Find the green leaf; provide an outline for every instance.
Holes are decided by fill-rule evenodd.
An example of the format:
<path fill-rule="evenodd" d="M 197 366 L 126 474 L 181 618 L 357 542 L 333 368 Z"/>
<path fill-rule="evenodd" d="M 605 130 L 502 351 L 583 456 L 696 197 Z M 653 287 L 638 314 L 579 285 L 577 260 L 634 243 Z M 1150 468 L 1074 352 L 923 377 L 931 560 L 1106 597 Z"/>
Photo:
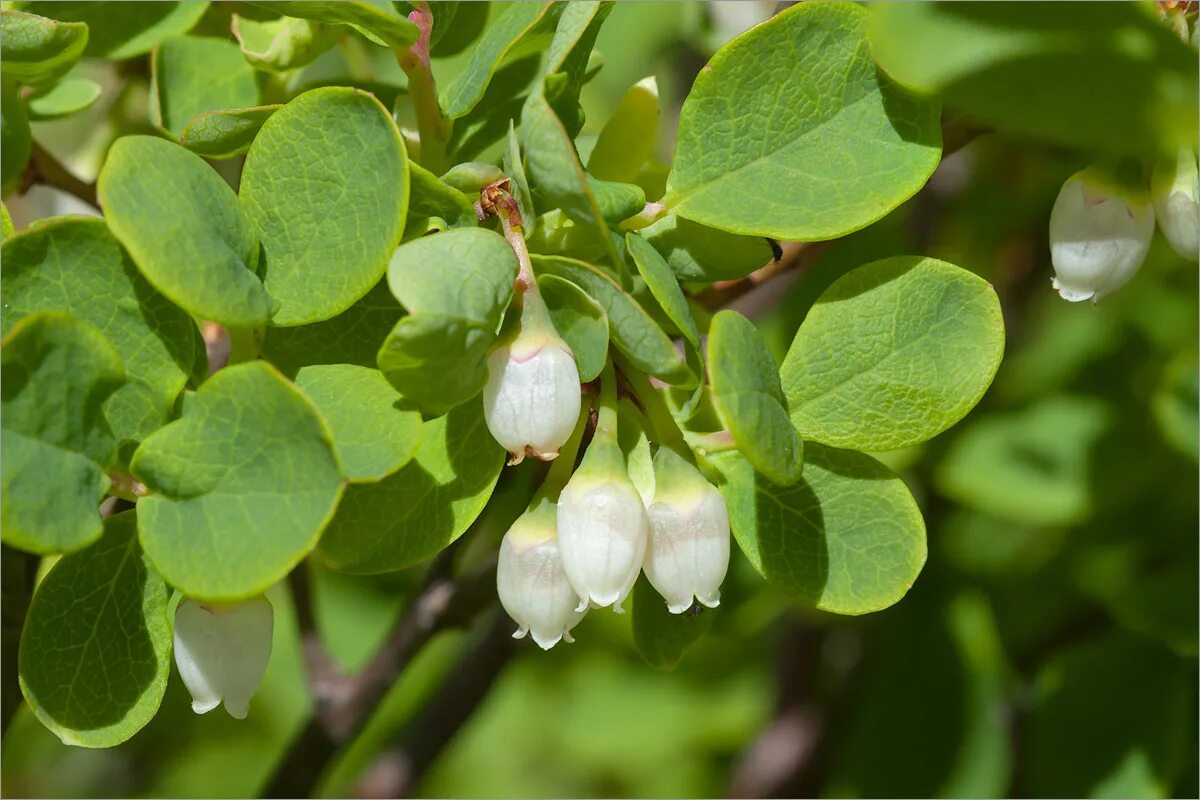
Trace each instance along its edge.
<path fill-rule="evenodd" d="M 700 379 L 691 397 L 682 407 L 681 414 L 686 420 L 694 414 L 703 393 L 704 357 L 698 329 L 685 296 L 669 266 L 660 254 L 644 239 L 636 233 L 627 233 L 626 238 L 627 250 L 651 294 L 658 303 L 667 317 L 676 327 L 684 338 L 689 367 Z"/>
<path fill-rule="evenodd" d="M 759 472 L 778 484 L 789 485 L 798 479 L 804 464 L 803 445 L 788 417 L 787 405 L 776 366 L 759 333 L 751 322 L 733 310 L 722 310 L 713 317 L 707 341 L 708 349 L 712 402 L 724 427 L 728 429 L 739 449 Z"/>
<path fill-rule="evenodd" d="M 410 188 L 410 194 L 404 231 L 406 239 L 414 239 L 431 232 L 444 230 L 448 227 L 475 226 L 477 221 L 472 199 L 461 191 L 450 186 L 427 170 L 410 160 L 408 164 Z"/>
<path fill-rule="evenodd" d="M 918 506 L 902 480 L 869 455 L 810 443 L 806 448 L 805 474 L 795 483 L 783 488 L 754 473 L 749 461 L 733 451 L 718 454 L 712 461 L 724 478 L 719 487 L 728 505 L 733 535 L 752 564 L 773 585 L 804 602 L 837 614 L 864 614 L 886 608 L 902 598 L 914 582 L 926 559 L 925 525 Z"/>
<path fill-rule="evenodd" d="M 0 53 L 0 63 L 6 79 L 32 85 L 40 85 L 50 83 L 65 75 L 80 58 L 88 41 L 88 28 L 86 24 L 57 21 L 21 11 L 3 10 L 0 14 L 0 36 L 3 40 L 3 49 Z"/>
<path fill-rule="evenodd" d="M 713 615 L 713 610 L 699 608 L 694 612 L 690 610 L 682 614 L 671 614 L 663 600 L 653 588 L 644 575 L 640 575 L 634 588 L 632 619 L 634 642 L 643 659 L 653 667 L 664 670 L 673 670 L 678 666 L 687 648 L 706 633 L 711 626 Z"/>
<path fill-rule="evenodd" d="M 322 364 L 345 364 L 375 368 L 377 353 L 397 319 L 403 314 L 403 309 L 392 295 L 385 281 L 381 281 L 364 297 L 340 315 L 322 322 L 289 328 L 267 328 L 261 354 L 288 376 L 294 376 L 302 366 Z"/>
<path fill-rule="evenodd" d="M 94 3 L 86 1 L 80 2 L 32 2 L 25 5 L 24 10 L 63 21 L 87 23 L 88 39 L 83 56 L 93 58 L 127 59 L 147 53 L 156 45 L 168 38 L 184 34 L 198 22 L 210 4 L 196 0 L 184 2 L 157 2 Z"/>
<path fill-rule="evenodd" d="M 266 72 L 283 73 L 306 66 L 332 47 L 343 32 L 341 28 L 307 20 L 289 17 L 260 21 L 241 16 L 235 13 L 232 20 L 231 29 L 247 61 L 255 68 Z"/>
<path fill-rule="evenodd" d="M 600 132 L 587 162 L 587 171 L 598 179 L 630 183 L 634 182 L 655 147 L 661 113 L 657 83 L 652 76 L 639 82 L 627 91 Z"/>
<path fill-rule="evenodd" d="M 1021 772 L 1032 797 L 1173 797 L 1173 783 L 1194 740 L 1190 710 L 1196 697 L 1191 664 L 1156 643 L 1117 633 L 1076 646 L 1049 658 L 1039 673 L 1023 739 Z M 1087 732 L 1087 748 L 1077 748 L 1081 730 Z M 1097 702 L 1098 698 L 1121 698 L 1121 702 Z"/>
<path fill-rule="evenodd" d="M 247 151 L 265 122 L 283 105 L 267 105 L 254 107 L 203 112 L 190 119 L 184 127 L 179 138 L 180 144 L 189 150 L 206 158 L 230 158 Z"/>
<path fill-rule="evenodd" d="M 130 468 L 150 492 L 138 501 L 139 529 L 144 550 L 165 580 L 189 596 L 211 601 L 237 600 L 260 593 L 285 576 L 311 550 L 336 507 L 343 489 L 340 467 L 328 429 L 311 402 L 265 362 L 252 362 L 224 368 L 209 378 L 184 406 L 182 417 L 146 439 L 134 455 Z"/>
<path fill-rule="evenodd" d="M 602 370 L 607 359 L 609 339 L 609 328 L 607 316 L 602 306 L 586 294 L 580 287 L 566 279 L 548 273 L 537 278 L 538 286 L 549 312 L 554 328 L 570 348 L 574 356 L 581 381 L 586 382 L 596 379 Z"/>
<path fill-rule="evenodd" d="M 522 2 L 509 4 L 500 15 L 488 25 L 481 39 L 476 44 L 466 65 L 440 93 L 440 102 L 448 117 L 456 120 L 471 111 L 483 96 L 493 75 L 520 43 L 536 29 L 555 4 L 547 2 Z"/>
<path fill-rule="evenodd" d="M 76 550 L 97 538 L 102 531 L 97 507 L 111 483 L 104 469 L 115 460 L 115 442 L 101 406 L 126 380 L 119 353 L 92 327 L 60 312 L 33 314 L 14 326 L 3 339 L 0 385 L 2 436 L 0 440 L 3 496 L 1 535 L 4 543 L 39 554 Z"/>
<path fill-rule="evenodd" d="M 419 39 L 419 30 L 415 24 L 397 13 L 390 3 L 377 3 L 366 0 L 270 0 L 270 2 L 254 2 L 250 4 L 278 14 L 326 23 L 350 25 L 376 44 L 398 48 L 405 48 Z"/>
<path fill-rule="evenodd" d="M 0 239 L 6 240 L 15 233 L 15 228 L 10 214 L 6 206 L 0 201 Z"/>
<path fill-rule="evenodd" d="M 400 135 L 387 110 L 369 93 L 347 88 L 333 87 L 309 91 L 295 98 L 266 121 L 247 154 L 240 189 L 242 204 L 262 239 L 265 262 L 265 287 L 282 304 L 271 323 L 281 327 L 326 320 L 352 305 L 378 282 L 401 238 L 408 200 L 408 162 Z"/>
<path fill-rule="evenodd" d="M 303 366 L 295 377 L 296 386 L 312 401 L 328 425 L 343 469 L 342 474 L 350 482 L 375 482 L 401 469 L 413 456 L 421 441 L 421 415 L 409 407 L 378 370 L 346 364 Z"/>
<path fill-rule="evenodd" d="M 725 44 L 697 77 L 680 113 L 674 163 L 667 184 L 666 206 L 683 217 L 731 232 L 805 241 L 832 239 L 863 227 L 888 213 L 918 191 L 940 161 L 939 104 L 907 94 L 878 73 L 867 46 L 867 10 L 855 4 L 803 3 L 791 7 Z"/>
<path fill-rule="evenodd" d="M 160 295 L 147 283 L 101 219 L 79 217 L 52 218 L 5 241 L 0 256 L 4 266 L 5 306 L 1 329 L 6 336 L 19 321 L 36 312 L 65 311 L 92 325 L 123 353 L 128 382 L 114 393 L 105 406 L 105 414 L 122 449 L 131 448 L 167 421 L 194 365 L 196 325 L 187 314 Z"/>
<path fill-rule="evenodd" d="M 335 570 L 357 573 L 375 573 L 406 568 L 433 556 L 464 533 L 487 504 L 506 458 L 502 448 L 487 432 L 480 402 L 461 404 L 447 414 L 424 423 L 423 440 L 412 463 L 377 484 L 351 485 L 320 543 L 319 554 Z"/>
<path fill-rule="evenodd" d="M 1109 406 L 1094 398 L 1059 396 L 1044 399 L 1036 405 L 1016 413 L 990 415 L 964 429 L 942 459 L 935 474 L 935 484 L 942 494 L 964 505 L 1008 520 L 1033 525 L 1071 525 L 1088 518 L 1093 504 L 1090 477 L 1093 450 L 1113 422 Z"/>
<path fill-rule="evenodd" d="M 521 114 L 521 141 L 526 160 L 527 174 L 534 189 L 552 205 L 562 209 L 570 218 L 586 226 L 615 266 L 624 264 L 608 228 L 608 220 L 618 218 L 632 206 L 644 205 L 644 194 L 639 205 L 636 193 L 624 190 L 625 185 L 598 181 L 585 173 L 567 129 L 541 93 L 536 91 L 527 98 Z"/>
<path fill-rule="evenodd" d="M 635 299 L 621 288 L 610 276 L 590 264 L 572 259 L 553 256 L 532 256 L 535 273 L 554 275 L 572 282 L 582 289 L 603 308 L 608 318 L 612 342 L 636 367 L 669 383 L 687 388 L 694 386 L 697 379 L 671 340 Z"/>
<path fill-rule="evenodd" d="M 23 171 L 29 159 L 31 150 L 31 133 L 27 111 L 15 87 L 7 85 L 0 86 L 0 138 L 5 143 L 0 152 L 0 186 L 6 191 Z"/>
<path fill-rule="evenodd" d="M 109 152 L 98 179 L 98 194 L 110 228 L 130 254 L 145 277 L 160 292 L 194 316 L 236 328 L 261 327 L 270 316 L 270 300 L 255 272 L 260 247 L 255 231 L 229 185 L 198 156 L 173 143 L 150 136 L 126 136 L 117 140 Z M 188 254 L 188 270 L 179 269 L 180 253 Z"/>
<path fill-rule="evenodd" d="M 21 690 L 35 714 L 64 744 L 93 748 L 111 747 L 127 740 L 154 718 L 166 690 L 172 651 L 171 627 L 168 616 L 169 591 L 145 558 L 138 544 L 134 510 L 106 519 L 103 536 L 86 550 L 61 558 L 39 584 L 32 600 L 20 644 L 19 675 Z"/>
<path fill-rule="evenodd" d="M 45 90 L 30 96 L 28 100 L 28 113 L 31 121 L 50 121 L 80 112 L 90 107 L 99 97 L 102 90 L 99 84 L 87 78 L 64 78 Z"/>
<path fill-rule="evenodd" d="M 772 251 L 765 237 L 737 235 L 705 226 L 671 213 L 638 231 L 666 260 L 672 271 L 679 280 L 709 282 L 741 278 L 766 265 L 772 259 Z"/>
<path fill-rule="evenodd" d="M 177 138 L 195 116 L 204 112 L 258 106 L 259 93 L 254 70 L 246 61 L 238 48 L 226 40 L 208 37 L 185 36 L 166 40 L 157 47 L 152 58 L 151 121 Z"/>
<path fill-rule="evenodd" d="M 1197 135 L 1197 78 L 1195 50 L 1177 38 L 1149 9 L 1132 4 L 1089 4 L 1085 15 L 1074 3 L 1043 3 L 1035 16 L 1009 5 L 947 7 L 936 4 L 879 4 L 872 7 L 871 44 L 881 67 L 899 82 L 920 91 L 940 93 L 948 106 L 1014 131 L 1044 137 L 1071 147 L 1091 147 L 1139 156 L 1156 147 L 1174 156 L 1176 146 L 1195 146 Z M 1107 113 L 1111 108 L 1122 108 L 1120 115 Z"/>
<path fill-rule="evenodd" d="M 542 70 L 544 78 L 542 86 L 530 96 L 543 96 L 556 117 L 561 120 L 569 138 L 574 139 L 579 133 L 583 124 L 583 114 L 579 102 L 580 91 L 588 78 L 595 42 L 601 27 L 613 8 L 614 2 L 589 2 L 577 0 L 563 4 L 555 26 L 554 35 L 546 52 Z"/>
<path fill-rule="evenodd" d="M 928 440 L 955 424 L 982 399 L 998 368 L 1004 351 L 1004 324 L 998 298 L 988 282 L 954 265 L 926 257 L 893 257 L 855 269 L 833 283 L 807 313 L 780 370 L 794 424 L 803 437 L 835 446 L 870 451 L 894 450 Z"/>
<path fill-rule="evenodd" d="M 510 178 L 512 193 L 517 203 L 523 225 L 522 234 L 527 239 L 536 225 L 536 212 L 520 149 L 520 143 L 512 120 L 510 118 L 505 148 L 502 159 L 502 172 Z"/>
<path fill-rule="evenodd" d="M 404 396 L 431 414 L 442 413 L 478 394 L 486 379 L 486 357 L 493 347 L 505 308 L 511 298 L 518 269 L 517 257 L 504 238 L 489 230 L 478 228 L 460 228 L 408 242 L 396 250 L 388 270 L 388 287 L 410 313 L 396 324 L 378 353 L 378 365 L 386 377 Z"/>

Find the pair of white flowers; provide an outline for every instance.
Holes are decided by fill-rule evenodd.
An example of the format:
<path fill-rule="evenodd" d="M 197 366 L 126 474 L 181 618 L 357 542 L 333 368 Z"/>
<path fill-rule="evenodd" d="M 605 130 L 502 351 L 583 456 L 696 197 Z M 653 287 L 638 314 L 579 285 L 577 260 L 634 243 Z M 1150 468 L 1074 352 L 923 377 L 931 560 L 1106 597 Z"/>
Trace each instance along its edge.
<path fill-rule="evenodd" d="M 1200 203 L 1196 152 L 1184 147 L 1173 162 L 1161 163 L 1153 173 L 1149 192 L 1118 184 L 1100 169 L 1090 168 L 1075 174 L 1062 187 L 1051 213 L 1049 229 L 1052 260 L 1056 275 L 1052 284 L 1063 298 L 1073 302 L 1097 300 L 1115 291 L 1128 282 L 1139 269 L 1149 248 L 1156 221 L 1165 238 L 1181 256 L 1196 263 L 1200 236 Z"/>
<path fill-rule="evenodd" d="M 618 613 L 642 570 L 673 613 L 683 613 L 696 601 L 715 608 L 728 565 L 730 529 L 724 499 L 682 455 L 662 446 L 655 458 L 656 483 L 653 497 L 645 502 L 628 475 L 623 455 L 617 443 L 615 411 L 602 405 L 597 428 L 583 460 L 556 500 L 540 496 L 506 533 L 500 548 L 496 586 L 502 605 L 519 626 L 516 637 L 530 636 L 545 650 L 562 640 L 571 641 L 570 632 L 590 608 L 613 607 Z M 485 419 L 494 437 L 519 461 L 526 455 L 554 459 L 576 426 L 581 406 L 579 374 L 568 346 L 555 334 L 540 327 L 536 333 L 518 335 L 511 345 L 502 346 L 489 358 L 489 376 L 484 391 Z"/>

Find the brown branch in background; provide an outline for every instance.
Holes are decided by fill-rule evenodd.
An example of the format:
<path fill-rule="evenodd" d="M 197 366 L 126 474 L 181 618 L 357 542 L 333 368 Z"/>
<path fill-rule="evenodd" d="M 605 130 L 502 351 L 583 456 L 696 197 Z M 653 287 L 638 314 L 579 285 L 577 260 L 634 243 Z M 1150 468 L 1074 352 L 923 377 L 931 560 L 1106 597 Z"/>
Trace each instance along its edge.
<path fill-rule="evenodd" d="M 473 714 L 515 652 L 516 646 L 511 634 L 513 625 L 505 614 L 496 613 L 485 635 L 463 655 L 422 711 L 398 736 L 395 743 L 381 753 L 352 792 L 353 797 L 374 798 L 403 797 L 410 796 L 427 770 L 463 725 Z"/>
<path fill-rule="evenodd" d="M 494 560 L 458 580 L 450 572 L 455 547 L 445 549 L 432 563 L 423 584 L 401 614 L 387 640 L 362 670 L 353 675 L 343 675 L 329 658 L 319 640 L 305 575 L 296 576 L 292 581 L 304 655 L 314 703 L 312 717 L 298 738 L 294 741 L 263 792 L 265 797 L 307 797 L 336 753 L 359 732 L 400 673 L 430 639 L 440 631 L 466 625 L 484 609 L 495 602 L 495 564 Z"/>
<path fill-rule="evenodd" d="M 99 204 L 95 184 L 83 181 L 74 175 L 51 154 L 35 141 L 32 145 L 30 159 L 21 178 L 20 193 L 28 191 L 33 185 L 42 184 L 56 188 L 69 194 L 99 210 Z"/>
<path fill-rule="evenodd" d="M 20 636 L 33 591 L 39 560 L 36 556 L 0 544 L 0 647 L 3 681 L 0 685 L 0 734 L 6 732 L 11 721 L 23 701 L 18 682 L 18 649 Z"/>

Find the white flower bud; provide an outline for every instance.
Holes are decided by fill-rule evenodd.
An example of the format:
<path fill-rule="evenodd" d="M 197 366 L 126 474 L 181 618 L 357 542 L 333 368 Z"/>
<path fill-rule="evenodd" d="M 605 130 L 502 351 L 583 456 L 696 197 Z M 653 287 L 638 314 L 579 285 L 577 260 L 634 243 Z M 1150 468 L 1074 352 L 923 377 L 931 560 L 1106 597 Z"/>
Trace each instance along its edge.
<path fill-rule="evenodd" d="M 1063 185 L 1051 213 L 1049 226 L 1052 261 L 1056 274 L 1052 285 L 1067 301 L 1097 300 L 1121 287 L 1137 272 L 1147 252 L 1154 227 L 1154 211 L 1147 199 L 1136 197 L 1091 170 L 1084 170 L 1074 175 Z"/>
<path fill-rule="evenodd" d="M 1200 193 L 1196 152 L 1186 148 L 1181 148 L 1175 161 L 1162 163 L 1154 171 L 1151 183 L 1151 190 L 1159 228 L 1175 251 L 1195 263 L 1200 253 Z"/>
<path fill-rule="evenodd" d="M 545 460 L 554 459 L 574 429 L 581 407 L 580 379 L 574 358 L 566 344 L 556 336 L 542 332 L 519 336 L 512 344 L 498 348 L 488 358 L 488 378 L 483 391 L 486 424 L 494 437 L 512 456 L 510 463 L 519 463 L 526 454 Z"/>
<path fill-rule="evenodd" d="M 623 613 L 622 602 L 634 585 L 643 563 L 649 532 L 648 518 L 641 497 L 625 472 L 623 460 L 615 441 L 598 429 L 582 465 L 571 478 L 558 500 L 557 527 L 563 564 L 570 582 L 581 599 L 579 608 L 614 606 L 616 613 Z"/>
<path fill-rule="evenodd" d="M 671 613 L 682 613 L 692 607 L 693 598 L 709 608 L 719 605 L 720 588 L 727 571 L 730 555 L 730 527 L 726 505 L 719 491 L 705 480 L 698 470 L 664 446 L 655 457 L 656 492 L 648 513 L 651 528 L 649 544 L 643 569 L 650 582 L 665 600 Z"/>
<path fill-rule="evenodd" d="M 224 701 L 226 711 L 234 718 L 245 719 L 249 703 L 265 673 L 272 648 L 273 609 L 266 597 L 260 596 L 235 604 L 213 604 L 186 598 L 179 604 L 175 614 L 174 641 L 175 660 L 181 676 L 193 699 L 192 708 L 196 714 L 205 714 Z"/>
<path fill-rule="evenodd" d="M 522 638 L 528 633 L 541 648 L 548 650 L 560 641 L 573 642 L 570 632 L 586 613 L 577 608 L 579 599 L 564 570 L 556 533 L 556 505 L 549 501 L 543 501 L 519 518 L 505 535 L 500 546 L 497 570 L 497 585 L 499 598 L 504 609 L 519 626 L 513 638 Z"/>

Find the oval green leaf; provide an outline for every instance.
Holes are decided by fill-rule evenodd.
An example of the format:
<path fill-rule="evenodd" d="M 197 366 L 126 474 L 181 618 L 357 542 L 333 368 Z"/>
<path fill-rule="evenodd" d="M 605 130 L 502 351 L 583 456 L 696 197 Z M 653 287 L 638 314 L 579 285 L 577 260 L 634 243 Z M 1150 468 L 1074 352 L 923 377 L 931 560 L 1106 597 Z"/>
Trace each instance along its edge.
<path fill-rule="evenodd" d="M 805 241 L 825 240 L 843 235 L 881 218 L 920 189 L 939 162 L 941 146 L 938 102 L 908 94 L 879 73 L 867 47 L 867 10 L 851 3 L 811 2 L 797 4 L 730 41 L 721 48 L 697 77 L 681 110 L 675 154 L 664 203 L 682 217 L 731 232 Z M 766 76 L 770 76 L 770 91 L 763 88 Z"/>
<path fill-rule="evenodd" d="M 217 371 L 184 405 L 183 416 L 146 439 L 133 457 L 130 470 L 144 482 L 149 493 L 138 501 L 139 529 L 143 548 L 166 581 L 190 596 L 211 601 L 237 600 L 262 592 L 289 572 L 314 546 L 344 490 L 341 471 L 328 428 L 310 402 L 266 362 L 250 362 Z"/>
<path fill-rule="evenodd" d="M 537 281 L 555 329 L 571 349 L 575 359 L 581 381 L 586 382 L 594 380 L 602 371 L 607 357 L 609 340 L 609 326 L 604 309 L 580 288 L 566 279 L 553 275 L 542 275 Z"/>
<path fill-rule="evenodd" d="M 194 116 L 204 112 L 258 106 L 259 93 L 254 69 L 249 65 L 238 48 L 226 40 L 210 37 L 185 36 L 166 40 L 156 48 L 151 59 L 152 83 L 150 114 L 154 123 L 177 139 Z"/>
<path fill-rule="evenodd" d="M 874 262 L 850 272 L 833 283 L 810 309 L 787 354 L 781 372 L 793 423 L 803 437 L 830 445 L 879 452 L 897 449 L 927 440 L 949 428 L 976 405 L 990 385 L 1004 352 L 1004 325 L 998 298 L 990 285 L 978 276 L 945 262 L 921 257 L 896 257 Z"/>
<path fill-rule="evenodd" d="M 157 0 L 142 2 L 99 3 L 84 0 L 71 2 L 32 2 L 25 4 L 24 10 L 63 21 L 87 23 L 88 38 L 84 56 L 94 58 L 127 59 L 147 53 L 156 45 L 168 38 L 184 34 L 198 22 L 210 4 L 199 0 L 183 2 L 164 2 Z"/>
<path fill-rule="evenodd" d="M 486 358 L 494 344 L 504 311 L 510 301 L 518 269 L 517 257 L 505 239 L 492 231 L 479 228 L 459 228 L 408 242 L 396 250 L 388 270 L 388 283 L 392 293 L 410 313 L 398 321 L 379 351 L 377 364 L 389 381 L 407 398 L 431 414 L 442 413 L 476 395 L 486 381 Z"/>
<path fill-rule="evenodd" d="M 420 444 L 422 420 L 419 412 L 410 408 L 378 370 L 349 364 L 303 366 L 295 377 L 296 386 L 311 400 L 329 426 L 345 478 L 352 482 L 375 482 L 401 469 L 413 456 Z"/>
<path fill-rule="evenodd" d="M 898 602 L 912 586 L 926 559 L 925 525 L 920 510 L 904 482 L 876 460 L 865 454 L 808 444 L 803 478 L 784 488 L 754 473 L 749 461 L 731 451 L 717 455 L 712 461 L 724 476 L 720 488 L 728 506 L 733 535 L 752 564 L 772 584 L 804 602 L 831 613 L 858 615 L 880 610 Z"/>
<path fill-rule="evenodd" d="M 198 114 L 187 123 L 179 137 L 181 145 L 193 152 L 204 157 L 217 159 L 230 158 L 245 152 L 249 149 L 260 129 L 270 116 L 280 109 L 282 105 L 267 105 L 258 107 L 211 111 Z"/>
<path fill-rule="evenodd" d="M 778 370 L 758 331 L 750 321 L 733 310 L 722 310 L 713 317 L 707 341 L 712 402 L 724 427 L 728 429 L 739 449 L 757 470 L 778 484 L 789 485 L 799 478 L 803 465 L 803 445 L 788 417 L 787 404 L 780 383 Z"/>
<path fill-rule="evenodd" d="M 91 748 L 109 748 L 129 739 L 155 716 L 164 694 L 170 669 L 172 639 L 168 611 L 169 591 L 146 559 L 138 544 L 134 510 L 106 519 L 102 538 L 87 549 L 61 558 L 36 588 L 21 637 L 18 669 L 21 690 L 39 720 L 65 744 Z"/>
<path fill-rule="evenodd" d="M 118 139 L 109 152 L 98 179 L 98 195 L 110 227 L 149 282 L 166 297 L 195 316 L 237 328 L 262 327 L 270 315 L 270 301 L 255 271 L 259 256 L 259 242 L 252 225 L 228 184 L 200 157 L 175 144 L 156 137 L 128 136 Z M 179 255 L 187 254 L 186 268 Z"/>
<path fill-rule="evenodd" d="M 0 349 L 0 423 L 4 429 L 0 441 L 0 473 L 3 485 L 0 535 L 4 543 L 36 553 L 70 552 L 91 542 L 102 533 L 98 505 L 111 483 L 105 470 L 116 457 L 115 441 L 102 410 L 103 402 L 126 381 L 120 355 L 97 330 L 69 315 L 57 312 L 32 314 L 10 329 Z"/>
<path fill-rule="evenodd" d="M 306 66 L 334 45 L 343 32 L 341 28 L 303 19 L 288 17 L 260 21 L 234 14 L 231 29 L 246 60 L 256 69 L 276 73 L 283 73 Z"/>
<path fill-rule="evenodd" d="M 505 461 L 504 449 L 491 438 L 484 421 L 481 402 L 461 404 L 449 413 L 425 423 L 422 443 L 413 461 L 398 472 L 375 484 L 351 485 L 321 541 L 319 553 L 330 566 L 341 571 L 365 574 L 396 570 L 411 566 L 431 557 L 462 535 L 486 506 Z"/>
<path fill-rule="evenodd" d="M 281 304 L 271 323 L 277 326 L 299 325 L 327 319 L 351 306 L 377 283 L 401 238 L 408 199 L 407 159 L 400 135 L 389 113 L 372 94 L 354 89 L 335 87 L 311 90 L 295 98 L 266 121 L 248 151 L 241 181 L 241 200 L 263 243 L 265 289 Z"/>
<path fill-rule="evenodd" d="M 250 3 L 276 14 L 328 23 L 350 25 L 376 44 L 399 48 L 405 48 L 419 39 L 419 30 L 415 24 L 395 11 L 389 3 L 377 3 L 366 0 L 269 0 L 271 1 Z"/>
<path fill-rule="evenodd" d="M 28 113 L 31 121 L 50 121 L 71 115 L 87 109 L 99 98 L 102 90 L 100 85 L 94 81 L 86 78 L 66 78 L 59 81 L 44 91 L 31 95 L 28 99 Z"/>
<path fill-rule="evenodd" d="M 189 316 L 153 289 L 145 280 L 101 219 L 78 217 L 52 218 L 5 241 L 0 256 L 4 266 L 5 311 L 0 328 L 5 335 L 26 316 L 41 311 L 65 311 L 92 325 L 123 353 L 128 382 L 114 393 L 105 406 L 105 413 L 121 449 L 131 448 L 167 421 L 194 365 L 196 325 Z"/>
<path fill-rule="evenodd" d="M 88 39 L 88 26 L 82 23 L 58 21 L 22 11 L 2 10 L 0 14 L 0 37 L 3 41 L 3 48 L 0 52 L 0 65 L 6 79 L 32 85 L 40 85 L 52 82 L 66 74 L 82 55 Z"/>
<path fill-rule="evenodd" d="M 733 234 L 693 222 L 671 213 L 638 231 L 666 260 L 671 270 L 679 280 L 706 282 L 742 278 L 767 264 L 772 257 L 772 250 L 766 238 Z"/>
<path fill-rule="evenodd" d="M 555 275 L 576 284 L 601 306 L 607 315 L 613 344 L 638 368 L 668 383 L 689 388 L 695 385 L 697 378 L 667 335 L 638 302 L 603 271 L 587 263 L 568 258 L 534 255 L 532 261 L 536 273 Z"/>

